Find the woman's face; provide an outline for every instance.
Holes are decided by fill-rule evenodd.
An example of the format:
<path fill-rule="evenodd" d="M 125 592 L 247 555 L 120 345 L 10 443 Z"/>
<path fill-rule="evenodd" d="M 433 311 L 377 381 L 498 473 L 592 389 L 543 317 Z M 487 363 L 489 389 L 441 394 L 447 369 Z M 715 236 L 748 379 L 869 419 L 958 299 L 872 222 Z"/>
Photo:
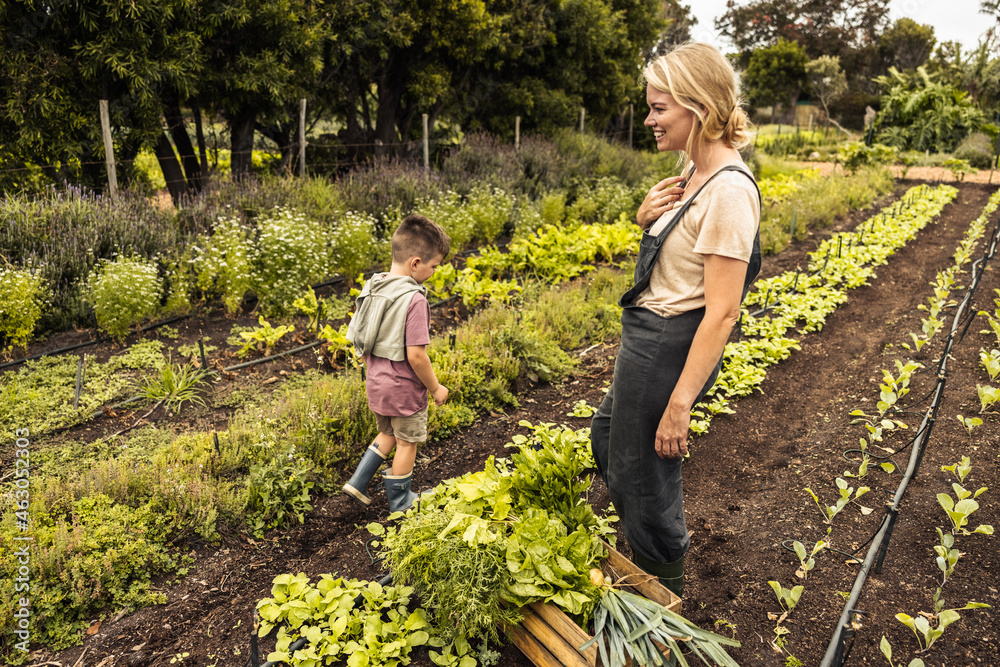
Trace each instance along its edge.
<path fill-rule="evenodd" d="M 663 151 L 673 151 L 684 150 L 694 122 L 694 114 L 677 103 L 673 96 L 658 89 L 647 83 L 647 101 L 650 111 L 643 124 L 652 129 L 658 150 Z"/>

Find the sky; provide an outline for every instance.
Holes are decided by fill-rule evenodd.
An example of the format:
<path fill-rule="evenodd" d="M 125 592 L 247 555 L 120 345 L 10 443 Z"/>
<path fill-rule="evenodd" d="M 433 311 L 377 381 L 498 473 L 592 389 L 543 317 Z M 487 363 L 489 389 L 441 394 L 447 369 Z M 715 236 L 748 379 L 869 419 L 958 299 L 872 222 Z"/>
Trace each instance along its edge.
<path fill-rule="evenodd" d="M 991 20 L 988 16 L 979 13 L 980 0 L 890 0 L 890 20 L 907 17 L 919 23 L 934 26 L 936 41 L 960 41 L 966 49 L 975 48 L 982 33 L 989 27 Z M 731 50 L 731 45 L 724 42 L 715 32 L 714 21 L 719 15 L 725 12 L 726 0 L 682 0 L 682 4 L 689 4 L 698 22 L 692 29 L 692 38 L 696 41 L 704 41 L 715 44 L 725 51 Z M 747 0 L 738 0 L 739 5 L 745 4 Z"/>

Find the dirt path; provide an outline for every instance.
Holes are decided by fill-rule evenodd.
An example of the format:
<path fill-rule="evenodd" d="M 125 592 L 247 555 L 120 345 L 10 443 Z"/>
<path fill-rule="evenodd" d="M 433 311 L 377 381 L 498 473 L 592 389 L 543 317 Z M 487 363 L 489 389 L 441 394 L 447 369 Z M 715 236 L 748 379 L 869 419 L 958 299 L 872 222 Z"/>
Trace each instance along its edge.
<path fill-rule="evenodd" d="M 716 419 L 708 435 L 697 440 L 684 472 L 687 520 L 692 536 L 684 614 L 705 628 L 723 619 L 744 645 L 731 653 L 742 666 L 784 666 L 786 657 L 770 648 L 774 625 L 765 614 L 779 609 L 767 580 L 779 580 L 786 588 L 794 584 L 795 556 L 780 547 L 784 539 L 816 540 L 827 536 L 818 510 L 802 489 L 810 485 L 829 503 L 834 499 L 833 478 L 857 466 L 841 459 L 841 452 L 858 441 L 860 427 L 849 425 L 848 411 L 876 401 L 881 368 L 893 361 L 907 332 L 920 330 L 918 304 L 930 294 L 929 281 L 945 265 L 969 222 L 979 214 L 991 190 L 967 184 L 939 218 L 878 272 L 874 285 L 854 291 L 821 332 L 802 337 L 802 350 L 770 370 L 761 392 L 736 403 L 737 414 Z M 385 519 L 384 498 L 377 492 L 372 510 L 364 511 L 342 495 L 322 496 L 304 525 L 262 541 L 231 540 L 223 546 L 195 546 L 196 564 L 181 584 L 167 588 L 168 604 L 109 621 L 85 641 L 85 665 L 167 665 L 178 652 L 191 653 L 183 664 L 241 666 L 247 662 L 252 611 L 277 574 L 302 571 L 314 577 L 327 572 L 375 580 L 383 574 L 366 553 L 364 524 Z M 916 644 L 910 631 L 892 618 L 895 613 L 927 611 L 938 574 L 933 560 L 934 528 L 946 522 L 933 494 L 949 490 L 940 465 L 954 463 L 963 450 L 973 455 L 972 487 L 990 486 L 972 523 L 1000 524 L 996 457 L 1000 422 L 995 414 L 970 438 L 953 417 L 979 410 L 974 387 L 984 374 L 976 368 L 979 347 L 990 343 L 975 323 L 955 353 L 955 370 L 922 470 L 911 486 L 882 575 L 869 579 L 861 607 L 870 613 L 850 656 L 850 665 L 885 665 L 877 647 L 882 633 L 892 641 L 897 661 L 908 663 Z M 525 392 L 521 408 L 507 415 L 485 416 L 459 435 L 423 448 L 414 481 L 423 488 L 480 467 L 489 454 L 501 456 L 520 419 L 586 426 L 588 421 L 565 416 L 579 398 L 596 406 L 611 375 L 615 347 L 597 347 L 585 353 L 581 376 L 558 386 L 538 386 Z M 789 618 L 787 650 L 806 665 L 818 665 L 844 602 L 838 591 L 850 591 L 857 570 L 838 555 L 822 555 L 798 607 Z M 999 559 L 991 537 L 958 538 L 966 554 L 944 592 L 951 608 L 972 599 L 1000 607 L 996 573 Z M 990 663 L 998 640 L 995 611 L 971 611 L 939 640 L 928 664 L 957 667 Z M 881 502 L 898 486 L 899 475 L 871 474 L 870 517 L 849 510 L 836 519 L 830 539 L 837 548 L 848 552 L 862 545 L 878 524 Z M 796 266 L 815 243 L 847 222 L 794 245 L 765 271 Z M 976 306 L 992 308 L 993 289 L 1000 287 L 997 271 L 990 271 Z M 499 665 L 519 667 L 531 664 L 514 647 L 504 647 Z M 607 491 L 598 477 L 589 497 L 597 509 L 607 507 Z M 53 656 L 36 656 L 73 666 L 83 649 L 77 647 Z M 912 393 L 917 398 L 934 376 L 925 372 Z M 925 348 L 920 357 L 929 366 L 940 348 Z M 426 653 L 420 652 L 411 664 L 431 667 Z M 262 642 L 263 657 L 274 640 Z"/>
<path fill-rule="evenodd" d="M 895 177 L 904 181 L 913 180 L 919 181 L 956 183 L 957 180 L 951 171 L 942 167 L 931 167 L 917 166 L 906 168 L 900 165 L 891 165 L 890 169 Z M 964 177 L 964 182 L 986 184 L 1000 185 L 1000 172 L 995 173 L 989 169 L 985 169 L 973 174 L 969 174 Z M 821 176 L 825 176 L 835 172 L 839 173 L 843 172 L 843 167 L 830 162 L 799 162 L 802 168 L 817 168 Z"/>

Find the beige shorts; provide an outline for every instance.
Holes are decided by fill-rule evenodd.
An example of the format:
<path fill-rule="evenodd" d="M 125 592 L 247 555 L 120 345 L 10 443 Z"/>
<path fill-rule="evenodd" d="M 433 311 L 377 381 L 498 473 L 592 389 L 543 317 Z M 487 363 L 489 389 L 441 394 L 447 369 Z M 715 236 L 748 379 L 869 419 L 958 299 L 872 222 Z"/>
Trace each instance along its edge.
<path fill-rule="evenodd" d="M 377 426 L 380 433 L 391 435 L 406 442 L 415 443 L 423 443 L 427 437 L 428 406 L 426 406 L 421 410 L 409 416 L 384 416 L 374 412 Z"/>

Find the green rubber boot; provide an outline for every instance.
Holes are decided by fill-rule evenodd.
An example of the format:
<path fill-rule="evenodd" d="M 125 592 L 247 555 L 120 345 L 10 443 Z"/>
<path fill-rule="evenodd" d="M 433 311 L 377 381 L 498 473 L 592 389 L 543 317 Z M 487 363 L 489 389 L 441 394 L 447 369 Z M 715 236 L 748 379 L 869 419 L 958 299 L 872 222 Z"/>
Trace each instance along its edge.
<path fill-rule="evenodd" d="M 647 558 L 633 548 L 633 560 L 643 571 L 658 577 L 660 583 L 679 597 L 683 597 L 684 581 L 684 557 L 668 563 L 658 563 Z"/>
<path fill-rule="evenodd" d="M 366 493 L 369 482 L 387 458 L 381 454 L 376 445 L 372 443 L 366 451 L 352 477 L 343 487 L 343 491 L 365 506 L 370 505 L 371 499 Z"/>

